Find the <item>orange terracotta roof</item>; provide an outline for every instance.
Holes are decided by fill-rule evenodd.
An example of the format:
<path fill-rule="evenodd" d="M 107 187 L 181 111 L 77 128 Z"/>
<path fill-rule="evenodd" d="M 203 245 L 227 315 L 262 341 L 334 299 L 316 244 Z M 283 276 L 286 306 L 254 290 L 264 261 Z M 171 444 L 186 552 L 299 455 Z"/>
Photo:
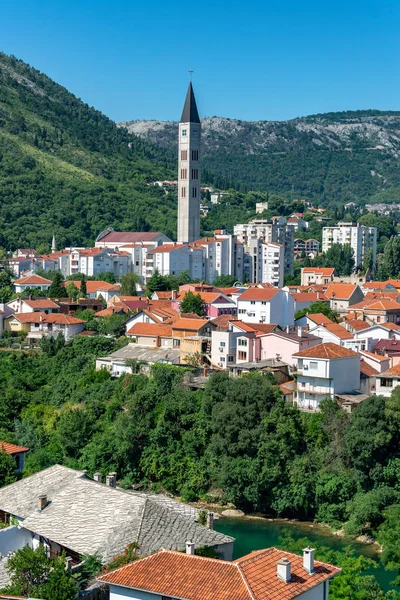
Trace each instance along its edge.
<path fill-rule="evenodd" d="M 29 451 L 29 447 L 20 446 L 10 443 L 2 441 L 0 441 L 0 451 L 3 451 L 11 455 L 15 454 Z"/>
<path fill-rule="evenodd" d="M 337 299 L 349 299 L 354 292 L 357 286 L 353 284 L 347 283 L 331 283 L 328 287 L 326 291 L 326 296 L 330 299 L 334 298 Z"/>
<path fill-rule="evenodd" d="M 390 300 L 397 301 L 399 297 L 399 291 L 390 291 L 382 290 L 380 291 L 370 291 L 365 294 L 365 300 L 374 300 L 385 299 Z"/>
<path fill-rule="evenodd" d="M 303 272 L 308 273 L 315 273 L 320 274 L 324 276 L 332 276 L 334 273 L 335 269 L 333 268 L 323 268 L 305 267 L 304 269 L 303 267 Z"/>
<path fill-rule="evenodd" d="M 86 285 L 87 293 L 94 293 L 100 290 L 119 289 L 114 287 L 116 285 L 103 281 L 91 280 L 87 280 Z M 69 280 L 64 282 L 65 287 L 71 283 L 74 284 L 77 289 L 80 290 L 82 281 L 78 280 L 78 281 L 73 280 Z"/>
<path fill-rule="evenodd" d="M 366 360 L 361 359 L 360 362 L 360 372 L 366 376 L 371 377 L 375 376 L 379 374 L 379 372 L 366 362 L 364 361 Z"/>
<path fill-rule="evenodd" d="M 17 319 L 21 323 L 49 323 L 69 325 L 76 324 L 85 323 L 85 321 L 81 319 L 62 313 L 57 313 L 47 314 L 40 312 L 34 312 L 30 313 L 16 313 L 8 317 L 8 319 Z"/>
<path fill-rule="evenodd" d="M 342 326 L 340 324 L 334 323 L 328 323 L 324 325 L 323 324 L 324 330 L 325 329 L 340 339 L 353 339 L 354 336 Z"/>
<path fill-rule="evenodd" d="M 213 302 L 222 295 L 220 292 L 216 293 L 217 292 L 199 292 L 193 291 L 195 292 L 191 292 L 195 295 L 200 295 L 201 298 L 203 302 L 207 304 L 211 304 Z M 185 291 L 179 293 L 176 299 L 178 301 L 182 301 L 187 293 L 190 293 Z M 227 302 L 230 302 L 230 299 L 226 299 Z"/>
<path fill-rule="evenodd" d="M 197 331 L 209 322 L 207 319 L 199 319 L 181 318 L 173 323 L 173 329 L 184 330 Z"/>
<path fill-rule="evenodd" d="M 210 323 L 216 325 L 218 330 L 223 331 L 228 331 L 230 322 L 236 320 L 236 316 L 235 315 L 231 315 L 225 314 L 211 320 Z"/>
<path fill-rule="evenodd" d="M 321 301 L 328 301 L 328 299 L 325 295 L 320 293 L 321 292 L 302 292 L 298 293 L 291 293 L 291 294 L 296 302 L 311 302 L 313 303 Z"/>
<path fill-rule="evenodd" d="M 371 310 L 395 310 L 399 311 L 400 309 L 400 304 L 394 301 L 388 299 L 386 300 L 380 300 L 375 302 L 371 304 L 365 309 L 366 311 Z"/>
<path fill-rule="evenodd" d="M 172 337 L 172 329 L 171 325 L 164 324 L 160 323 L 136 323 L 127 333 L 127 335 L 136 335 L 154 337 Z"/>
<path fill-rule="evenodd" d="M 282 551 L 274 548 L 252 552 L 252 553 L 232 562 L 185 554 L 169 550 L 162 550 L 102 576 L 97 579 L 108 583 L 147 591 L 163 596 L 193 600 L 291 600 L 300 596 L 312 588 L 340 573 L 341 569 L 326 563 L 315 561 L 313 574 L 309 574 L 303 567 L 303 558 L 298 555 Z M 283 559 L 291 560 L 291 579 L 286 583 L 277 576 L 277 562 Z"/>
<path fill-rule="evenodd" d="M 400 331 L 400 325 L 398 325 L 394 323 L 386 322 L 388 323 L 377 323 L 373 325 L 370 326 L 372 327 L 379 326 L 384 328 L 385 329 L 389 330 Z"/>
<path fill-rule="evenodd" d="M 397 289 L 400 288 L 400 280 L 398 279 L 390 279 L 385 283 L 388 283 L 392 285 Z"/>
<path fill-rule="evenodd" d="M 352 357 L 357 356 L 356 352 L 333 343 L 324 343 L 293 354 L 293 356 L 303 357 L 310 358 L 333 359 L 348 357 Z"/>
<path fill-rule="evenodd" d="M 356 331 L 362 331 L 366 329 L 370 328 L 371 325 L 365 321 L 360 319 L 347 319 L 346 322 L 350 327 Z"/>
<path fill-rule="evenodd" d="M 231 320 L 232 324 L 237 327 L 243 330 L 244 332 L 253 333 L 258 329 L 258 324 L 250 325 L 252 324 L 245 323 L 239 320 Z"/>
<path fill-rule="evenodd" d="M 171 300 L 172 298 L 172 296 L 173 292 L 171 291 L 158 291 L 154 292 L 156 293 L 159 300 L 164 300 L 162 299 Z"/>
<path fill-rule="evenodd" d="M 400 377 L 400 363 L 393 367 L 379 374 L 380 377 L 385 377 L 389 376 Z"/>
<path fill-rule="evenodd" d="M 239 301 L 270 301 L 280 290 L 276 288 L 272 287 L 266 288 L 249 288 L 239 296 Z"/>
<path fill-rule="evenodd" d="M 361 285 L 364 289 L 373 290 L 378 290 L 386 288 L 386 286 L 391 285 L 388 281 L 384 282 L 372 281 L 371 282 L 367 282 Z"/>
<path fill-rule="evenodd" d="M 329 323 L 333 323 L 333 321 L 327 317 L 327 316 L 322 313 L 317 313 L 313 314 L 308 314 L 306 315 L 309 320 L 318 325 L 325 325 Z"/>
<path fill-rule="evenodd" d="M 258 323 L 253 325 L 253 328 L 257 331 L 257 335 L 261 335 L 273 332 L 278 326 L 277 324 Z M 251 324 L 245 323 L 245 325 L 247 325 L 251 327 Z"/>
<path fill-rule="evenodd" d="M 59 305 L 49 299 L 37 299 L 29 300 L 27 299 L 23 301 L 23 302 L 33 309 L 41 309 L 39 308 L 48 309 L 58 309 Z"/>
<path fill-rule="evenodd" d="M 362 355 L 366 355 L 378 361 L 379 362 L 387 361 L 388 359 L 388 357 L 384 357 L 380 355 L 364 350 L 363 350 L 359 352 Z"/>
<path fill-rule="evenodd" d="M 187 246 L 184 244 L 164 244 L 152 250 L 149 250 L 147 253 L 148 257 L 151 254 L 158 253 L 156 254 L 163 253 L 169 253 L 175 250 L 180 249 Z"/>
<path fill-rule="evenodd" d="M 14 281 L 13 284 L 16 285 L 24 285 L 28 286 L 33 285 L 51 285 L 52 281 L 50 280 L 37 275 L 30 275 L 32 276 L 25 277 Z"/>

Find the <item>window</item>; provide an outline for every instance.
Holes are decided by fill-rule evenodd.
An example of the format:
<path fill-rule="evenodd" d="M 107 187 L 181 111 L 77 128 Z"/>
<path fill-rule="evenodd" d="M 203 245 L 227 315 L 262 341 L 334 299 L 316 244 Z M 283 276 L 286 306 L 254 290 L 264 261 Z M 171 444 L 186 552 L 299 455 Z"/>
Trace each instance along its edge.
<path fill-rule="evenodd" d="M 239 314 L 245 314 L 246 313 L 246 309 L 239 309 Z"/>
<path fill-rule="evenodd" d="M 184 198 L 186 197 L 186 187 L 182 187 L 181 193 L 181 197 Z"/>
<path fill-rule="evenodd" d="M 255 305 L 255 301 L 251 301 L 251 305 Z"/>
<path fill-rule="evenodd" d="M 231 355 L 229 355 L 228 358 L 228 362 L 234 362 L 234 357 Z"/>
<path fill-rule="evenodd" d="M 222 362 L 225 362 L 225 357 L 223 356 L 221 356 L 219 360 Z"/>
<path fill-rule="evenodd" d="M 187 170 L 186 168 L 182 168 L 180 171 L 181 179 L 187 179 Z"/>
<path fill-rule="evenodd" d="M 188 151 L 186 150 L 181 150 L 181 160 L 185 160 L 185 162 L 188 158 Z"/>
<path fill-rule="evenodd" d="M 198 179 L 198 169 L 192 169 L 191 171 L 192 175 L 192 179 Z"/>
<path fill-rule="evenodd" d="M 223 341 L 221 341 L 220 344 L 221 347 L 225 347 L 226 343 Z"/>
<path fill-rule="evenodd" d="M 180 339 L 173 339 L 173 346 L 175 347 L 179 347 L 180 345 Z"/>
<path fill-rule="evenodd" d="M 192 189 L 192 197 L 195 198 L 197 197 L 197 189 L 198 188 L 194 187 Z"/>
<path fill-rule="evenodd" d="M 318 362 L 314 361 L 310 361 L 310 369 L 317 369 L 318 367 Z"/>
<path fill-rule="evenodd" d="M 191 154 L 193 162 L 194 161 L 198 161 L 199 157 L 199 151 L 197 150 L 192 150 L 192 154 Z"/>
<path fill-rule="evenodd" d="M 391 379 L 381 378 L 380 383 L 381 381 L 381 387 L 393 387 L 393 380 Z"/>
<path fill-rule="evenodd" d="M 182 129 L 182 137 L 186 137 L 187 135 L 187 131 L 186 129 Z"/>
<path fill-rule="evenodd" d="M 239 351 L 238 354 L 238 359 L 241 360 L 247 360 L 247 353 L 243 351 Z"/>
<path fill-rule="evenodd" d="M 238 341 L 238 345 L 241 346 L 247 346 L 247 339 L 240 339 L 239 337 Z"/>
<path fill-rule="evenodd" d="M 262 301 L 261 303 L 262 305 L 266 305 L 268 303 L 266 301 Z"/>
<path fill-rule="evenodd" d="M 197 137 L 198 134 L 198 130 L 197 129 L 193 129 L 192 131 L 192 135 L 195 137 Z"/>

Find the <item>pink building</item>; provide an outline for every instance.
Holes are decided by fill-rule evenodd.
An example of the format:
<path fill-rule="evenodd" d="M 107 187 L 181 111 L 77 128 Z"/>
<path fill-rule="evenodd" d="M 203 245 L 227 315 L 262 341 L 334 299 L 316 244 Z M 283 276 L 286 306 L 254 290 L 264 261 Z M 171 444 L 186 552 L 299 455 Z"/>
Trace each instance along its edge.
<path fill-rule="evenodd" d="M 237 307 L 233 300 L 229 298 L 225 295 L 219 292 L 191 292 L 195 294 L 199 294 L 202 299 L 205 311 L 205 316 L 211 318 L 216 318 L 222 315 L 231 315 L 235 316 L 237 313 Z M 172 308 L 180 312 L 180 305 L 184 298 L 187 292 L 180 292 L 172 302 Z"/>

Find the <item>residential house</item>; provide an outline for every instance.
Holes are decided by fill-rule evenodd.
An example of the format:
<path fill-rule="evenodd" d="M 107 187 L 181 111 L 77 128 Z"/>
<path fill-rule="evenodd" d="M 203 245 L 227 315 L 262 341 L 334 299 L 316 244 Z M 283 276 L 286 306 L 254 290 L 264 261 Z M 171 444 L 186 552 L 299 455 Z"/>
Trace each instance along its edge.
<path fill-rule="evenodd" d="M 84 471 L 76 471 L 60 465 L 55 465 L 0 489 L 0 517 L 3 521 L 18 520 L 20 526 L 11 529 L 11 533 L 17 540 L 21 533 L 26 533 L 20 547 L 27 545 L 36 548 L 41 542 L 52 556 L 64 553 L 72 559 L 72 565 L 80 564 L 85 555 L 98 555 L 104 565 L 119 554 L 132 542 L 138 543 L 142 555 L 146 555 L 163 548 L 183 550 L 187 539 L 191 539 L 195 547 L 208 546 L 215 548 L 227 561 L 232 559 L 234 539 L 213 530 L 210 518 L 209 527 L 199 525 L 199 510 L 165 496 L 123 489 L 116 487 L 116 473 L 110 473 L 102 485 L 102 473 L 95 473 L 92 480 Z M 10 529 L 0 530 L 0 537 Z"/>
<path fill-rule="evenodd" d="M 336 274 L 335 268 L 327 268 L 305 267 L 301 269 L 301 285 L 305 285 L 308 286 L 314 284 L 320 285 L 321 284 L 328 284 L 334 281 L 334 278 Z"/>
<path fill-rule="evenodd" d="M 195 295 L 199 294 L 202 300 L 205 313 L 205 316 L 209 318 L 215 318 L 224 315 L 231 315 L 233 316 L 237 314 L 237 308 L 235 302 L 230 298 L 219 292 L 193 292 Z M 175 299 L 171 303 L 173 309 L 180 312 L 180 306 L 187 292 L 185 291 L 180 291 Z"/>
<path fill-rule="evenodd" d="M 371 324 L 380 323 L 394 323 L 400 326 L 400 303 L 397 302 L 390 299 L 382 299 L 376 300 L 369 298 L 349 307 L 349 310 L 357 317 L 363 319 Z"/>
<path fill-rule="evenodd" d="M 384 346 L 387 341 L 400 341 L 400 326 L 393 323 L 378 323 L 380 324 L 371 325 L 369 328 L 360 330 L 353 334 L 355 340 L 366 340 L 366 345 L 365 349 L 371 352 L 373 351 L 379 353 Z M 391 344 L 386 344 L 388 346 Z"/>
<path fill-rule="evenodd" d="M 389 369 L 381 373 L 376 376 L 376 394 L 386 397 L 390 397 L 394 389 L 400 385 L 400 363 L 398 363 Z"/>
<path fill-rule="evenodd" d="M 386 357 L 364 350 L 365 351 L 360 351 L 360 355 L 362 360 L 366 363 L 373 367 L 378 373 L 380 373 L 389 369 L 391 365 L 390 364 L 390 358 Z"/>
<path fill-rule="evenodd" d="M 307 313 L 303 316 L 295 320 L 295 325 L 302 327 L 308 330 L 312 329 L 319 325 L 323 325 L 334 322 L 325 315 L 326 314 L 320 313 Z"/>
<path fill-rule="evenodd" d="M 301 327 L 295 327 L 291 328 L 287 327 L 284 331 L 275 330 L 269 333 L 259 335 L 261 351 L 260 360 L 274 357 L 290 365 L 294 365 L 293 355 L 299 351 L 306 350 L 321 343 L 322 339 L 315 334 L 306 333 Z"/>
<path fill-rule="evenodd" d="M 195 555 L 192 542 L 187 542 L 186 554 L 164 550 L 99 577 L 99 581 L 108 584 L 110 589 L 110 600 L 165 600 L 175 598 L 190 600 L 269 600 L 276 599 L 327 600 L 329 592 L 329 580 L 339 573 L 340 569 L 329 564 L 314 560 L 314 549 L 306 548 L 303 552 L 303 557 L 274 548 L 256 551 L 230 562 L 207 558 Z"/>
<path fill-rule="evenodd" d="M 393 367 L 400 364 L 400 345 L 399 336 L 396 336 L 396 338 L 390 339 L 382 339 L 377 342 L 374 347 L 374 351 L 383 357 L 387 358 L 390 362 L 390 366 Z"/>
<path fill-rule="evenodd" d="M 6 324 L 5 329 L 12 332 L 22 333 L 26 333 L 29 342 L 33 342 L 44 337 L 56 337 L 61 333 L 68 342 L 73 336 L 83 332 L 85 321 L 69 315 L 54 313 L 48 314 L 40 312 L 14 314 L 6 319 Z"/>
<path fill-rule="evenodd" d="M 309 291 L 310 292 L 290 293 L 293 297 L 295 302 L 294 309 L 295 314 L 299 311 L 304 309 L 308 309 L 311 305 L 317 302 L 325 303 L 329 307 L 329 301 L 327 297 L 323 293 L 319 292 L 315 292 Z"/>
<path fill-rule="evenodd" d="M 60 306 L 50 299 L 45 298 L 25 299 L 20 297 L 14 299 L 7 303 L 7 305 L 13 312 L 18 313 L 22 313 L 43 312 L 47 314 L 56 313 L 60 312 Z"/>
<path fill-rule="evenodd" d="M 336 394 L 351 394 L 360 389 L 360 355 L 353 351 L 333 343 L 324 343 L 299 352 L 294 355 L 297 361 L 297 388 L 296 403 L 300 409 L 318 411 L 320 402 L 326 398 L 334 398 Z"/>
<path fill-rule="evenodd" d="M 180 348 L 175 348 L 168 346 L 155 347 L 147 345 L 139 345 L 135 343 L 130 343 L 107 356 L 96 359 L 96 370 L 106 369 L 114 377 L 119 377 L 126 374 L 133 374 L 132 361 L 140 365 L 140 372 L 149 375 L 151 372 L 151 365 L 158 363 L 180 365 Z"/>
<path fill-rule="evenodd" d="M 29 448 L 24 446 L 20 446 L 0 440 L 0 452 L 4 452 L 12 456 L 15 461 L 15 472 L 20 473 L 24 468 L 25 455 L 29 450 Z"/>
<path fill-rule="evenodd" d="M 358 351 L 366 348 L 366 339 L 358 340 L 354 340 L 354 335 L 345 329 L 341 324 L 335 323 L 327 323 L 325 324 L 317 325 L 316 327 L 310 328 L 310 333 L 321 338 L 323 343 L 332 343 Z"/>
<path fill-rule="evenodd" d="M 379 371 L 373 367 L 370 363 L 361 358 L 360 363 L 360 394 L 368 396 L 374 395 L 376 392 L 376 379 L 379 374 Z"/>
<path fill-rule="evenodd" d="M 126 335 L 139 345 L 142 345 L 154 347 L 173 347 L 172 326 L 160 323 L 155 324 L 153 323 L 143 323 L 137 322 L 127 331 Z"/>
<path fill-rule="evenodd" d="M 92 310 L 97 313 L 102 310 L 103 304 L 102 299 L 86 298 L 79 298 L 76 300 L 68 298 L 60 298 L 56 300 L 60 308 L 60 312 L 64 314 L 69 314 L 88 309 Z"/>
<path fill-rule="evenodd" d="M 105 301 L 108 301 L 104 297 L 102 293 L 111 290 L 113 295 L 119 295 L 119 286 L 104 281 L 92 280 L 86 280 L 86 297 L 90 299 L 97 299 L 101 294 Z M 79 291 L 81 288 L 81 280 L 69 280 L 64 283 L 65 287 L 72 283 Z"/>
<path fill-rule="evenodd" d="M 340 314 L 346 314 L 349 310 L 350 307 L 362 301 L 364 296 L 359 286 L 351 283 L 331 283 L 328 287 L 325 293 L 330 302 L 330 308 L 334 311 Z"/>
<path fill-rule="evenodd" d="M 250 288 L 241 294 L 237 300 L 238 314 L 238 318 L 249 323 L 272 323 L 277 324 L 281 327 L 292 326 L 294 322 L 294 299 L 290 293 L 271 287 L 265 288 Z"/>
<path fill-rule="evenodd" d="M 28 289 L 38 289 L 43 291 L 47 291 L 51 285 L 52 281 L 44 278 L 35 274 L 29 276 L 18 279 L 13 282 L 14 289 L 15 293 L 24 293 Z"/>
<path fill-rule="evenodd" d="M 110 248 L 114 249 L 126 245 L 144 242 L 154 242 L 160 245 L 163 243 L 172 241 L 167 236 L 160 232 L 116 232 L 111 227 L 100 233 L 96 239 L 95 244 L 95 248 Z"/>

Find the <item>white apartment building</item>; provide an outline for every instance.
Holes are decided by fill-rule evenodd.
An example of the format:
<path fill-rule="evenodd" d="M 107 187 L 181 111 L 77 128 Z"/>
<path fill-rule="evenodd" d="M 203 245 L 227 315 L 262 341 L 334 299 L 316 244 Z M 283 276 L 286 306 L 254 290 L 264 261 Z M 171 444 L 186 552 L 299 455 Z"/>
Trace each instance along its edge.
<path fill-rule="evenodd" d="M 355 224 L 344 222 L 339 222 L 335 227 L 323 227 L 323 235 L 322 250 L 325 254 L 334 244 L 345 245 L 350 245 L 352 249 L 356 267 L 361 267 L 363 264 L 364 256 L 368 250 L 372 250 L 373 256 L 373 264 L 376 265 L 377 241 L 377 227 L 368 227 L 359 223 Z"/>
<path fill-rule="evenodd" d="M 196 249 L 191 248 L 187 245 L 181 244 L 167 243 L 147 252 L 146 263 L 146 280 L 157 270 L 162 275 L 167 275 L 178 276 L 187 271 L 189 275 L 192 279 L 204 279 L 203 256 L 204 252 L 202 248 Z"/>
<path fill-rule="evenodd" d="M 282 288 L 284 284 L 284 247 L 280 244 L 273 242 L 270 242 L 262 244 L 262 248 L 261 275 L 260 281 L 263 283 L 271 283 L 274 287 Z"/>
<path fill-rule="evenodd" d="M 244 251 L 243 246 L 236 235 L 229 234 L 224 230 L 215 230 L 214 237 L 200 239 L 190 244 L 192 252 L 201 248 L 203 251 L 203 274 L 202 278 L 211 284 L 219 275 L 233 275 L 239 281 L 243 281 Z M 196 256 L 191 259 L 196 261 Z"/>
<path fill-rule="evenodd" d="M 257 323 L 276 324 L 283 328 L 294 324 L 294 300 L 291 294 L 280 289 L 270 287 L 268 288 L 250 288 L 240 295 L 237 302 L 238 310 L 238 319 L 251 323 Z"/>
<path fill-rule="evenodd" d="M 87 249 L 72 249 L 69 258 L 69 271 L 68 275 L 82 273 L 88 276 L 96 276 L 101 273 L 106 272 L 111 272 L 118 279 L 132 271 L 132 263 L 131 254 L 125 251 L 113 250 L 109 248 L 91 248 Z"/>
<path fill-rule="evenodd" d="M 336 394 L 350 394 L 360 389 L 360 355 L 354 351 L 332 343 L 324 343 L 293 354 L 293 358 L 297 361 L 297 386 L 296 401 L 299 408 L 307 410 L 318 410 L 321 401 L 327 398 L 333 399 Z"/>
<path fill-rule="evenodd" d="M 284 217 L 276 217 L 270 220 L 256 219 L 247 224 L 239 224 L 234 227 L 234 233 L 243 245 L 246 258 L 245 272 L 247 277 L 250 282 L 261 282 L 258 268 L 259 259 L 261 259 L 259 243 L 277 243 L 282 245 L 284 249 L 284 273 L 293 274 L 294 260 L 294 227 L 287 227 L 286 220 Z"/>

